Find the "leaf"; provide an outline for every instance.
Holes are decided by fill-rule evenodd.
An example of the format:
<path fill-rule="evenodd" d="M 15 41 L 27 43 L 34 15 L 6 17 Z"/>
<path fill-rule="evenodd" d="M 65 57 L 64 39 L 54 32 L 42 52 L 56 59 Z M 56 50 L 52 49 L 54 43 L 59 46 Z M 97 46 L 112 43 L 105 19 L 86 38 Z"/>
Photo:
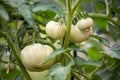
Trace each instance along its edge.
<path fill-rule="evenodd" d="M 74 63 L 70 61 L 67 66 L 63 67 L 65 66 L 63 66 L 59 63 L 57 63 L 51 67 L 48 73 L 48 75 L 52 76 L 52 80 L 66 80 L 69 73 L 70 73 L 70 69 L 73 64 Z"/>
<path fill-rule="evenodd" d="M 20 28 L 17 33 L 18 33 L 18 37 L 23 37 L 25 34 L 27 29 L 27 25 L 25 23 L 22 28 L 21 26 Z"/>
<path fill-rule="evenodd" d="M 22 74 L 18 75 L 15 79 L 16 80 L 24 80 L 23 77 L 23 75 Z"/>
<path fill-rule="evenodd" d="M 25 19 L 29 24 L 31 26 L 37 31 L 38 31 L 36 27 L 34 26 L 36 26 L 34 20 L 32 16 L 32 14 L 30 10 L 30 7 L 27 5 L 24 4 L 18 7 L 18 9 L 19 11 Z"/>
<path fill-rule="evenodd" d="M 109 69 L 107 65 L 106 66 L 105 68 L 100 71 L 99 75 L 101 78 L 101 80 L 120 80 L 120 75 L 119 77 L 120 72 L 120 68 L 119 61 L 116 63 L 117 64 L 111 67 L 113 69 Z"/>
<path fill-rule="evenodd" d="M 109 41 L 105 38 L 101 37 L 97 35 L 92 35 L 92 37 L 98 39 L 100 43 L 108 47 L 110 46 L 110 45 Z"/>
<path fill-rule="evenodd" d="M 105 8 L 105 4 L 102 2 L 97 2 L 95 3 L 97 12 L 99 12 L 99 13 L 103 11 Z"/>
<path fill-rule="evenodd" d="M 120 28 L 117 27 L 112 25 L 109 25 L 109 32 L 112 38 L 116 41 L 120 40 Z"/>
<path fill-rule="evenodd" d="M 96 22 L 96 25 L 101 31 L 106 32 L 107 30 L 108 21 L 104 19 L 97 19 L 99 18 L 93 20 Z"/>
<path fill-rule="evenodd" d="M 110 47 L 110 49 L 106 51 L 106 55 L 107 53 L 110 57 L 120 59 L 120 44 L 118 43 L 114 44 L 114 45 Z"/>
<path fill-rule="evenodd" d="M 9 16 L 6 10 L 2 5 L 1 3 L 0 6 L 0 17 L 4 19 L 5 21 L 9 21 Z"/>
<path fill-rule="evenodd" d="M 25 3 L 25 0 L 9 0 L 10 5 L 15 8 L 18 8 L 16 7 L 20 6 Z"/>
<path fill-rule="evenodd" d="M 13 7 L 18 9 L 18 10 L 21 14 L 31 27 L 33 27 L 37 32 L 38 30 L 35 24 L 32 14 L 31 10 L 29 5 L 25 4 L 26 3 L 25 0 L 9 0 L 10 5 L 13 6 Z"/>
<path fill-rule="evenodd" d="M 1 72 L 4 78 L 8 79 L 11 78 L 20 74 L 20 71 L 16 70 L 14 70 L 10 71 L 7 75 L 5 68 L 4 70 L 1 71 L 3 72 Z"/>
<path fill-rule="evenodd" d="M 50 3 L 44 3 L 40 2 L 40 3 L 35 4 L 37 5 L 32 6 L 32 11 L 34 12 L 43 11 L 50 10 L 56 13 L 60 13 L 58 9 L 56 8 L 54 4 Z"/>
<path fill-rule="evenodd" d="M 78 56 L 75 58 L 75 59 L 77 63 L 79 66 L 84 65 L 88 65 L 97 66 L 101 66 L 101 63 L 99 61 L 91 60 L 86 60 Z"/>
<path fill-rule="evenodd" d="M 62 48 L 58 49 L 57 49 L 53 52 L 40 63 L 43 64 L 52 59 L 58 55 L 67 51 L 69 49 L 65 49 Z"/>

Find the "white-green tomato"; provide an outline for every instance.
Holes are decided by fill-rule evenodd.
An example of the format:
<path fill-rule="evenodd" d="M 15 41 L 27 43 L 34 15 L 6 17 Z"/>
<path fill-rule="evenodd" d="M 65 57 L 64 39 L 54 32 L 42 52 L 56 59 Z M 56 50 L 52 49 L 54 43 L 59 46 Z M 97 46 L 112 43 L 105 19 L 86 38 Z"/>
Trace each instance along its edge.
<path fill-rule="evenodd" d="M 92 33 L 92 28 L 84 30 L 85 31 L 80 30 L 77 26 L 72 26 L 70 34 L 70 37 L 71 41 L 79 43 L 89 39 L 89 38 Z"/>
<path fill-rule="evenodd" d="M 79 20 L 76 25 L 80 30 L 84 30 L 92 26 L 93 25 L 93 21 L 92 18 L 91 18 L 87 17 L 89 18 Z"/>
<path fill-rule="evenodd" d="M 65 24 L 62 24 L 58 22 L 52 21 L 51 21 L 47 23 L 46 28 L 45 30 L 47 35 L 52 38 L 55 39 L 62 39 L 64 37 L 65 33 Z"/>
<path fill-rule="evenodd" d="M 29 45 L 22 49 L 21 54 L 21 59 L 23 64 L 29 71 L 33 71 L 37 72 L 47 70 L 48 69 L 54 64 L 55 60 L 56 59 L 53 59 L 49 61 L 44 64 L 41 65 L 41 63 L 45 57 L 46 57 L 52 53 L 53 51 L 53 50 L 50 46 L 46 45 L 38 44 L 40 43 L 34 43 L 36 44 Z"/>

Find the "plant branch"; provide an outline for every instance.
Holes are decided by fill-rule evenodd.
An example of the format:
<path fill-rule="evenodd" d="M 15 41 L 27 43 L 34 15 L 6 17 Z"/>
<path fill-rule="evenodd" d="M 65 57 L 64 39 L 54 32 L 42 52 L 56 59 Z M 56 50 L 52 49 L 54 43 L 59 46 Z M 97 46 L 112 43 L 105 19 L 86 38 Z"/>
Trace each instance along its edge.
<path fill-rule="evenodd" d="M 104 63 L 106 59 L 106 54 L 105 54 L 102 59 L 101 62 L 102 65 L 98 67 L 93 71 L 90 73 L 90 77 L 93 77 L 91 76 L 98 71 L 96 70 L 100 70 L 99 69 Z"/>
<path fill-rule="evenodd" d="M 106 15 L 107 14 L 94 13 L 89 13 L 88 16 L 92 18 L 96 18 L 108 20 L 116 26 L 120 28 L 120 23 L 119 23 L 111 17 Z"/>
<path fill-rule="evenodd" d="M 68 46 L 70 34 L 71 28 L 72 18 L 72 16 L 71 12 L 72 14 L 71 7 L 71 0 L 66 0 L 67 8 L 68 13 L 67 16 L 67 25 L 65 39 L 63 40 L 64 44 L 63 42 L 63 48 L 65 48 L 65 50 Z"/>
<path fill-rule="evenodd" d="M 82 0 L 77 0 L 73 6 L 72 8 L 73 12 L 74 13 L 76 9 L 79 5 L 81 1 Z"/>
<path fill-rule="evenodd" d="M 17 60 L 19 66 L 24 75 L 26 76 L 27 80 L 32 80 L 28 73 L 27 72 L 21 61 L 19 53 L 20 55 L 20 53 L 16 48 L 16 47 L 12 41 L 11 40 L 9 36 L 7 34 L 7 37 L 8 43 L 11 48 L 12 51 L 14 55 L 16 60 Z"/>
<path fill-rule="evenodd" d="M 18 49 L 18 45 L 16 45 L 12 40 L 14 39 L 10 38 L 13 36 L 10 34 L 10 31 L 8 31 L 7 27 L 4 22 L 3 20 L 2 22 L 2 27 L 7 33 L 8 34 L 4 35 L 4 39 L 5 37 L 7 41 L 9 46 L 11 49 L 15 57 L 16 61 L 17 61 L 20 68 L 22 72 L 25 76 L 27 79 L 28 80 L 32 80 L 28 73 L 27 72 L 24 66 L 21 61 L 20 56 L 20 50 Z"/>
<path fill-rule="evenodd" d="M 0 59 L 0 62 L 6 63 L 10 63 L 7 61 L 3 61 L 5 60 Z"/>
<path fill-rule="evenodd" d="M 109 7 L 108 0 L 105 0 L 106 8 L 106 13 L 108 16 L 109 12 Z"/>
<path fill-rule="evenodd" d="M 77 80 L 81 80 L 80 79 L 79 77 L 81 76 L 78 76 L 75 72 L 71 72 L 71 73 Z"/>
<path fill-rule="evenodd" d="M 76 73 L 77 73 L 85 78 L 87 79 L 85 80 L 89 80 L 88 76 L 85 75 L 76 70 L 72 69 L 71 70 Z"/>

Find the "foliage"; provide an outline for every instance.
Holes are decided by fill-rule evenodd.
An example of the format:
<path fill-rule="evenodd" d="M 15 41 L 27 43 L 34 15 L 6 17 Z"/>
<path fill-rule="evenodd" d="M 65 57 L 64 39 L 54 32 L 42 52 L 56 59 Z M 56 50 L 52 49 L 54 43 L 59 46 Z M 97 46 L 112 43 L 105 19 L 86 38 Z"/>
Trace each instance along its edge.
<path fill-rule="evenodd" d="M 66 2 L 63 0 L 51 0 L 50 2 L 47 0 L 43 1 L 29 0 L 0 0 L 0 80 L 8 80 L 8 78 L 14 80 L 25 80 L 23 79 L 31 80 L 31 78 L 21 61 L 20 56 L 21 51 L 26 45 L 35 43 L 39 43 L 51 46 L 54 50 L 51 55 L 44 59 L 42 64 L 43 64 L 50 60 L 54 58 L 57 58 L 55 63 L 48 71 L 48 75 L 51 76 L 51 80 L 70 80 L 71 77 L 78 80 L 120 80 L 120 63 L 119 65 L 120 56 L 119 51 L 120 53 L 120 7 L 119 5 L 120 1 L 118 0 L 66 0 Z M 94 32 L 90 39 L 82 43 L 78 43 L 72 42 L 69 38 L 71 27 L 72 24 L 76 24 L 79 20 L 83 18 L 88 18 L 86 17 L 91 17 L 94 21 L 93 29 L 94 27 Z M 63 39 L 59 40 L 53 39 L 48 36 L 45 32 L 45 27 L 47 23 L 52 20 L 59 22 L 62 22 L 66 24 L 66 34 Z M 9 68 L 10 67 L 4 68 L 6 64 L 11 64 L 9 63 L 13 63 L 17 65 L 17 69 L 13 70 L 9 70 Z"/>

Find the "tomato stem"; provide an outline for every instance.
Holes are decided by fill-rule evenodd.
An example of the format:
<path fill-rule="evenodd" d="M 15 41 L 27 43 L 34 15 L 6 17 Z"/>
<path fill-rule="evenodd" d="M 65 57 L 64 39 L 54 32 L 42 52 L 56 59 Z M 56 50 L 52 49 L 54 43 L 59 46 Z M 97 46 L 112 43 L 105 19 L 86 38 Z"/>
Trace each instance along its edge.
<path fill-rule="evenodd" d="M 66 23 L 67 23 L 66 34 L 65 34 L 65 37 L 64 36 L 63 45 L 62 46 L 64 49 L 67 49 L 68 48 L 68 44 L 69 44 L 70 31 L 71 33 L 72 17 L 73 17 L 73 15 L 81 0 L 76 0 L 75 4 L 73 5 L 73 8 L 71 7 L 72 4 L 71 4 L 72 3 L 72 0 L 66 0 L 66 5 L 67 5 L 67 22 Z M 66 65 L 68 63 L 68 58 L 66 57 L 63 59 L 63 62 L 65 62 L 65 64 L 64 65 Z M 70 76 L 71 76 L 71 74 L 68 74 L 67 80 L 70 80 Z M 69 55 L 69 54 L 68 54 Z M 63 57 L 64 57 L 64 56 Z M 70 56 L 69 56 L 70 57 Z"/>
<path fill-rule="evenodd" d="M 102 19 L 109 20 L 111 22 L 116 26 L 120 28 L 120 23 L 119 23 L 111 17 L 105 14 L 95 13 L 89 13 L 88 15 L 90 16 L 88 17 L 95 18 L 99 19 L 97 18 Z"/>
<path fill-rule="evenodd" d="M 70 33 L 71 29 L 72 17 L 71 4 L 71 0 L 66 0 L 67 8 L 68 12 L 67 17 L 67 25 L 65 39 L 62 41 L 64 41 L 63 48 L 65 48 L 65 50 L 68 46 Z"/>
<path fill-rule="evenodd" d="M 4 22 L 3 24 L 4 20 L 2 23 L 3 28 L 7 33 L 8 34 L 4 35 L 4 38 L 6 38 L 9 46 L 10 47 L 15 58 L 22 72 L 25 76 L 27 79 L 28 80 L 33 80 L 31 78 L 27 72 L 24 66 L 21 61 L 20 56 L 20 51 L 18 46 L 19 45 L 15 43 L 17 43 L 16 38 L 14 41 L 13 39 L 13 35 L 9 33 L 11 32 L 8 30 L 6 25 L 5 24 Z"/>
<path fill-rule="evenodd" d="M 77 0 L 73 6 L 72 8 L 73 12 L 72 10 L 73 14 L 77 8 L 82 0 Z"/>

